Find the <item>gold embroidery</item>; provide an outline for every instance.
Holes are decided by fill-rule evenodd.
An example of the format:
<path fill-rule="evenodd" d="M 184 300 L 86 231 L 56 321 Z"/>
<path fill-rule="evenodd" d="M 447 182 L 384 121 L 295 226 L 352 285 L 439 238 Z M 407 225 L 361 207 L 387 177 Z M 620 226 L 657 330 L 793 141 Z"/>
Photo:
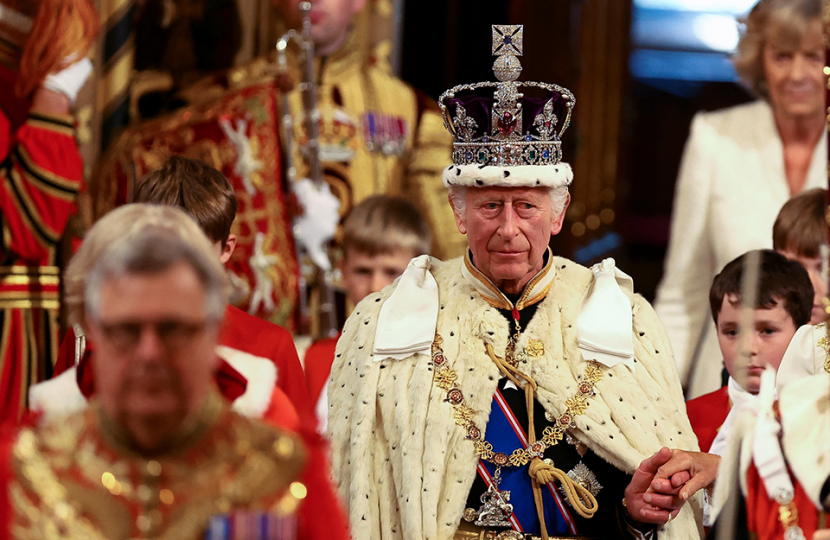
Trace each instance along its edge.
<path fill-rule="evenodd" d="M 448 368 L 445 367 L 438 372 L 435 376 L 435 384 L 440 388 L 446 391 L 448 391 L 456 385 L 457 377 L 456 373 Z"/>
<path fill-rule="evenodd" d="M 484 439 L 483 434 L 474 421 L 474 411 L 464 403 L 463 393 L 457 385 L 457 374 L 451 368 L 444 366 L 446 361 L 442 350 L 443 338 L 437 333 L 432 346 L 433 364 L 437 366 L 443 366 L 435 375 L 434 383 L 448 394 L 446 399 L 453 407 L 452 417 L 458 426 L 465 430 L 468 439 L 473 441 L 477 455 L 482 459 L 500 466 L 523 466 L 536 456 L 540 456 L 550 447 L 561 441 L 567 428 L 572 427 L 575 417 L 583 414 L 587 407 L 587 398 L 595 395 L 594 386 L 602 377 L 602 371 L 596 362 L 589 362 L 578 388 L 578 393 L 567 400 L 565 404 L 567 410 L 554 420 L 553 425 L 545 428 L 542 438 L 532 444 L 530 448 L 518 448 L 510 456 L 500 453 L 494 453 L 491 444 Z"/>
<path fill-rule="evenodd" d="M 825 358 L 823 364 L 823 368 L 825 372 L 830 373 L 830 336 L 827 335 L 826 330 L 826 323 L 823 322 L 815 326 L 815 329 L 825 330 L 825 334 L 817 341 L 817 345 L 824 350 L 825 354 Z"/>
<path fill-rule="evenodd" d="M 528 342 L 526 349 L 527 354 L 531 357 L 540 357 L 544 355 L 544 344 L 540 340 L 532 339 Z"/>
<path fill-rule="evenodd" d="M 293 483 L 305 458 L 301 444 L 291 444 L 291 455 L 277 455 L 276 448 L 286 449 L 290 446 L 280 442 L 291 437 L 234 417 L 218 431 L 210 431 L 210 451 L 192 464 L 173 455 L 169 458 L 146 462 L 137 457 L 121 457 L 96 441 L 96 432 L 87 427 L 92 417 L 87 413 L 86 417 L 77 414 L 61 424 L 41 429 L 42 435 L 30 429 L 21 432 L 13 452 L 16 477 L 7 488 L 15 514 L 14 529 L 16 538 L 44 540 L 81 539 L 100 540 L 113 537 L 112 523 L 105 523 L 105 516 L 131 508 L 140 512 L 133 525 L 120 523 L 120 527 L 136 527 L 161 540 L 195 540 L 201 537 L 208 519 L 212 515 L 263 503 L 265 497 L 272 511 L 294 510 L 304 496 L 303 485 Z"/>

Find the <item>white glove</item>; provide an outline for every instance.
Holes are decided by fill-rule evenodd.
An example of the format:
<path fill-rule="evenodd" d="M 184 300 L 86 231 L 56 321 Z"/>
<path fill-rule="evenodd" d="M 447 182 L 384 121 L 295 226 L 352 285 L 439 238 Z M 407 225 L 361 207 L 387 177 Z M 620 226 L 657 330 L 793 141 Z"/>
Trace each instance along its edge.
<path fill-rule="evenodd" d="M 91 73 L 93 68 L 90 60 L 86 57 L 55 73 L 50 73 L 46 78 L 42 86 L 45 88 L 62 93 L 69 98 L 70 104 L 74 103 L 80 90 L 84 85 Z"/>

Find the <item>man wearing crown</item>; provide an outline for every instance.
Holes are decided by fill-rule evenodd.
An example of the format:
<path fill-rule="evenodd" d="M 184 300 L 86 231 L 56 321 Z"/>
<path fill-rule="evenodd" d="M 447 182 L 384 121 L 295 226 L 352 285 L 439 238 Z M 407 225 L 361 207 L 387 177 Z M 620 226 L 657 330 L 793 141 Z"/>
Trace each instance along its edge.
<path fill-rule="evenodd" d="M 679 450 L 697 450 L 667 338 L 650 305 L 632 290 L 631 280 L 609 259 L 589 269 L 554 255 L 548 247 L 550 236 L 560 231 L 569 199 L 570 165 L 561 161 L 560 137 L 569 124 L 575 96 L 557 85 L 533 83 L 542 98 L 523 97 L 526 86 L 516 82 L 522 45 L 521 26 L 493 26 L 494 71 L 501 82 L 458 86 L 439 98 L 448 128 L 455 138 L 453 163 L 444 170 L 443 179 L 459 231 L 467 236 L 467 256 L 446 262 L 424 256 L 414 259 L 397 283 L 362 300 L 348 321 L 337 347 L 329 390 L 329 424 L 336 481 L 348 509 L 354 539 L 501 540 L 565 538 L 653 538 L 686 540 L 700 536 L 692 507 L 683 503 L 715 476 L 707 455 Z"/>

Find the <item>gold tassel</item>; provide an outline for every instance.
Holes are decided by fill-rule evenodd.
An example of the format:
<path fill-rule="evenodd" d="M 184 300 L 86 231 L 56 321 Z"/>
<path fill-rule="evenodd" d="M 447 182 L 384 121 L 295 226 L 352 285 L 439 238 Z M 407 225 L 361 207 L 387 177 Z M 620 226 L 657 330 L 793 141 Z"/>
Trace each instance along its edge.
<path fill-rule="evenodd" d="M 595 514 L 598 509 L 598 504 L 593 494 L 578 482 L 574 482 L 565 472 L 545 462 L 538 457 L 531 460 L 529 467 L 529 474 L 540 484 L 546 484 L 558 480 L 564 491 L 567 498 L 576 512 L 584 518 L 589 519 Z"/>

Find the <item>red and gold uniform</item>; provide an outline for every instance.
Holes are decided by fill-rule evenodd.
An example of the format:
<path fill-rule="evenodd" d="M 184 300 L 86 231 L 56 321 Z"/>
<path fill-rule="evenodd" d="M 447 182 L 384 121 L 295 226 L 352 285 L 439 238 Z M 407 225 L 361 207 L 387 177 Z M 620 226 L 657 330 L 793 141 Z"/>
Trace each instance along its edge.
<path fill-rule="evenodd" d="M 3 488 L 0 502 L 0 538 L 72 538 L 116 540 L 147 537 L 189 540 L 203 539 L 211 518 L 248 510 L 297 515 L 297 538 L 316 540 L 347 540 L 346 526 L 336 502 L 325 497 L 331 490 L 329 481 L 299 438 L 284 430 L 272 428 L 232 413 L 223 399 L 212 394 L 201 413 L 163 451 L 151 457 L 143 457 L 131 444 L 122 430 L 95 405 L 60 422 L 22 429 L 15 437 L 5 441 L 0 469 Z"/>
<path fill-rule="evenodd" d="M 115 140 L 102 160 L 102 168 L 89 187 L 96 219 L 119 205 L 129 202 L 134 179 L 158 168 L 170 157 L 178 154 L 201 160 L 221 172 L 233 185 L 239 206 L 231 232 L 237 236 L 236 249 L 226 265 L 233 287 L 232 304 L 292 331 L 298 295 L 298 268 L 282 174 L 275 85 L 268 82 L 234 89 L 212 99 L 180 109 L 172 114 L 129 127 Z M 240 169 L 241 164 L 251 165 L 248 169 Z M 252 306 L 255 296 L 260 300 Z"/>
<path fill-rule="evenodd" d="M 753 463 L 747 472 L 746 517 L 746 526 L 752 538 L 759 540 L 776 540 L 785 539 L 785 528 L 780 518 L 779 509 L 780 505 L 768 495 L 762 479 Z M 824 529 L 827 525 L 826 513 L 820 512 L 808 497 L 800 483 L 790 474 L 794 484 L 795 492 L 792 504 L 797 510 L 797 524 L 802 530 L 806 539 L 812 538 L 820 523 Z"/>
<path fill-rule="evenodd" d="M 329 56 L 314 58 L 318 84 L 319 135 L 320 155 L 326 180 L 341 203 L 340 212 L 344 216 L 356 205 L 371 195 L 384 194 L 404 197 L 415 204 L 428 223 L 433 233 L 433 255 L 446 259 L 462 255 L 466 246 L 465 239 L 458 231 L 440 179 L 443 169 L 450 160 L 452 139 L 443 127 L 443 120 L 436 102 L 394 76 L 372 59 L 367 58 L 359 43 L 360 37 L 353 32 L 345 44 Z M 301 92 L 298 85 L 287 95 L 294 128 L 293 138 L 302 145 L 307 141 Z M 293 48 L 288 48 L 289 79 L 296 82 L 301 80 L 300 69 Z M 307 174 L 299 148 L 295 147 L 292 159 L 298 168 L 298 179 Z M 244 68 L 237 68 L 232 76 L 244 77 Z"/>
<path fill-rule="evenodd" d="M 731 424 L 729 441 L 720 463 L 712 507 L 719 514 L 709 537 L 716 538 L 720 528 L 729 525 L 729 538 L 761 540 L 811 539 L 816 530 L 828 528 L 827 516 L 830 504 L 830 432 L 830 374 L 825 373 L 803 378 L 779 389 L 778 402 L 772 402 L 773 382 L 762 380 L 760 396 L 755 403 L 738 409 L 741 415 Z"/>
<path fill-rule="evenodd" d="M 0 320 L 2 327 L 0 345 L 0 384 L 4 398 L 0 407 L 0 420 L 17 420 L 27 406 L 27 390 L 30 385 L 49 377 L 58 349 L 59 272 L 56 263 L 56 249 L 70 215 L 74 209 L 76 196 L 82 184 L 83 164 L 76 145 L 72 118 L 42 115 L 32 111 L 23 124 L 15 132 L 8 117 L 0 109 L 0 150 L 4 157 L 0 167 L 0 220 L 2 228 L 0 242 Z"/>

